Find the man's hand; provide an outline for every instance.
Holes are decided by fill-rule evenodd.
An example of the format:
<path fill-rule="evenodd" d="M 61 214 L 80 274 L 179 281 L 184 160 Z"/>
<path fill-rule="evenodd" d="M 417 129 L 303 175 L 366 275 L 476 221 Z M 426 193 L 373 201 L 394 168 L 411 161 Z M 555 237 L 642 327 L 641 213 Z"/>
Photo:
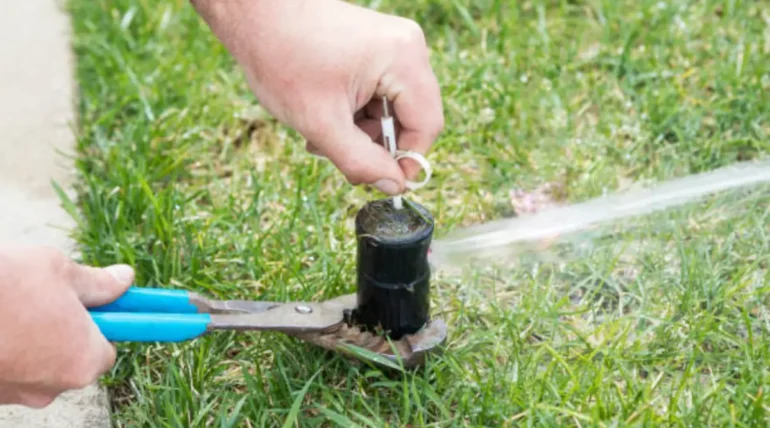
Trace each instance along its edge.
<path fill-rule="evenodd" d="M 112 302 L 125 292 L 134 280 L 134 272 L 130 267 L 123 265 L 95 268 L 78 265 L 56 250 L 37 247 L 20 249 L 0 247 L 0 404 L 19 404 L 36 408 L 45 407 L 65 390 L 82 388 L 94 382 L 114 365 L 116 354 L 114 346 L 106 340 L 88 314 L 86 307 L 96 306 Z"/>
<path fill-rule="evenodd" d="M 352 184 L 373 184 L 380 190 L 391 195 L 403 193 L 406 179 L 413 179 L 419 174 L 419 165 L 406 159 L 403 170 L 382 145 L 374 144 L 381 136 L 382 96 L 386 96 L 393 105 L 399 149 L 414 151 L 425 155 L 444 126 L 444 120 L 439 85 L 429 63 L 428 51 L 422 30 L 414 21 L 381 13 L 338 0 L 192 0 L 193 4 L 212 30 L 243 68 L 251 88 L 261 104 L 282 122 L 292 127 L 306 138 L 308 151 L 329 158 Z"/>

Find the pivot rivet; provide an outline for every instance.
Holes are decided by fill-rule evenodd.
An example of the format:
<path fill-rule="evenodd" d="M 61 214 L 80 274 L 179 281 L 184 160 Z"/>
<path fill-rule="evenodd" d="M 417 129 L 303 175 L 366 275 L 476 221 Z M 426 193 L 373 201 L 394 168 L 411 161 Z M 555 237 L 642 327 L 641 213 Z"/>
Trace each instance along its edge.
<path fill-rule="evenodd" d="M 308 314 L 312 312 L 312 308 L 309 306 L 303 305 L 299 305 L 295 307 L 295 311 L 301 314 Z"/>

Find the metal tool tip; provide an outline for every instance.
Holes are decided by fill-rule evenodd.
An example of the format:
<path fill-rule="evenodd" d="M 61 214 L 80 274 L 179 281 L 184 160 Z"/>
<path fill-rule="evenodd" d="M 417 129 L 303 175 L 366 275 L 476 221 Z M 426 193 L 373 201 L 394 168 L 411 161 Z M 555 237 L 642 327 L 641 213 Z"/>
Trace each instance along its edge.
<path fill-rule="evenodd" d="M 388 101 L 387 97 L 383 96 L 382 98 L 383 106 L 383 117 L 389 117 L 389 114 Z"/>

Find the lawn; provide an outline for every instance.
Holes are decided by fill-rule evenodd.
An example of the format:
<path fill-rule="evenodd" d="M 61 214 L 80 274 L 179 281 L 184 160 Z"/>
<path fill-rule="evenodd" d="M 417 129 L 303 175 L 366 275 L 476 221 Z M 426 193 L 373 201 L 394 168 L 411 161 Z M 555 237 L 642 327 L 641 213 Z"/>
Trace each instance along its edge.
<path fill-rule="evenodd" d="M 433 277 L 432 308 L 450 327 L 446 349 L 418 370 L 393 376 L 275 333 L 218 333 L 183 344 L 120 344 L 117 366 L 104 381 L 111 391 L 115 426 L 578 426 L 752 426 L 768 424 L 770 347 L 768 280 L 770 191 L 728 195 L 634 222 L 641 227 L 604 234 L 591 252 L 559 262 L 541 261 L 472 269 Z M 552 183 L 562 188 L 562 203 L 582 201 L 636 182 L 673 178 L 763 156 L 770 150 L 770 4 L 765 1 L 631 1 L 380 0 L 369 6 L 416 19 L 424 27 L 444 97 L 446 128 L 429 155 L 435 174 L 428 187 L 408 196 L 434 213 L 438 238 L 460 227 L 515 214 L 510 193 Z M 330 163 L 305 153 L 303 140 L 262 111 L 230 57 L 186 1 L 71 0 L 79 90 L 77 229 L 84 262 L 100 265 L 124 261 L 137 267 L 137 285 L 192 289 L 217 298 L 321 300 L 355 291 L 354 214 L 365 202 L 383 195 L 347 184 Z"/>

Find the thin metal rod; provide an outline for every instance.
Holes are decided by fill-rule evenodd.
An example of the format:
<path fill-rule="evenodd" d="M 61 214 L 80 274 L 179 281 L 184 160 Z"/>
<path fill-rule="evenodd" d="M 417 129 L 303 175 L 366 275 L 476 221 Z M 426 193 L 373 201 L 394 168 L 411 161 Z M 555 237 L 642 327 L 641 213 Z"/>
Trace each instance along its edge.
<path fill-rule="evenodd" d="M 387 97 L 383 96 L 382 98 L 383 106 L 383 140 L 386 147 L 393 155 L 395 158 L 397 147 L 395 137 L 395 130 L 393 126 L 389 111 Z M 403 202 L 401 194 L 392 198 L 394 208 L 398 210 L 403 209 Z M 384 123 L 388 123 L 387 127 Z"/>
<path fill-rule="evenodd" d="M 383 116 L 387 118 L 388 116 L 389 118 L 389 113 L 388 102 L 387 97 L 383 96 L 382 98 L 383 104 Z"/>

